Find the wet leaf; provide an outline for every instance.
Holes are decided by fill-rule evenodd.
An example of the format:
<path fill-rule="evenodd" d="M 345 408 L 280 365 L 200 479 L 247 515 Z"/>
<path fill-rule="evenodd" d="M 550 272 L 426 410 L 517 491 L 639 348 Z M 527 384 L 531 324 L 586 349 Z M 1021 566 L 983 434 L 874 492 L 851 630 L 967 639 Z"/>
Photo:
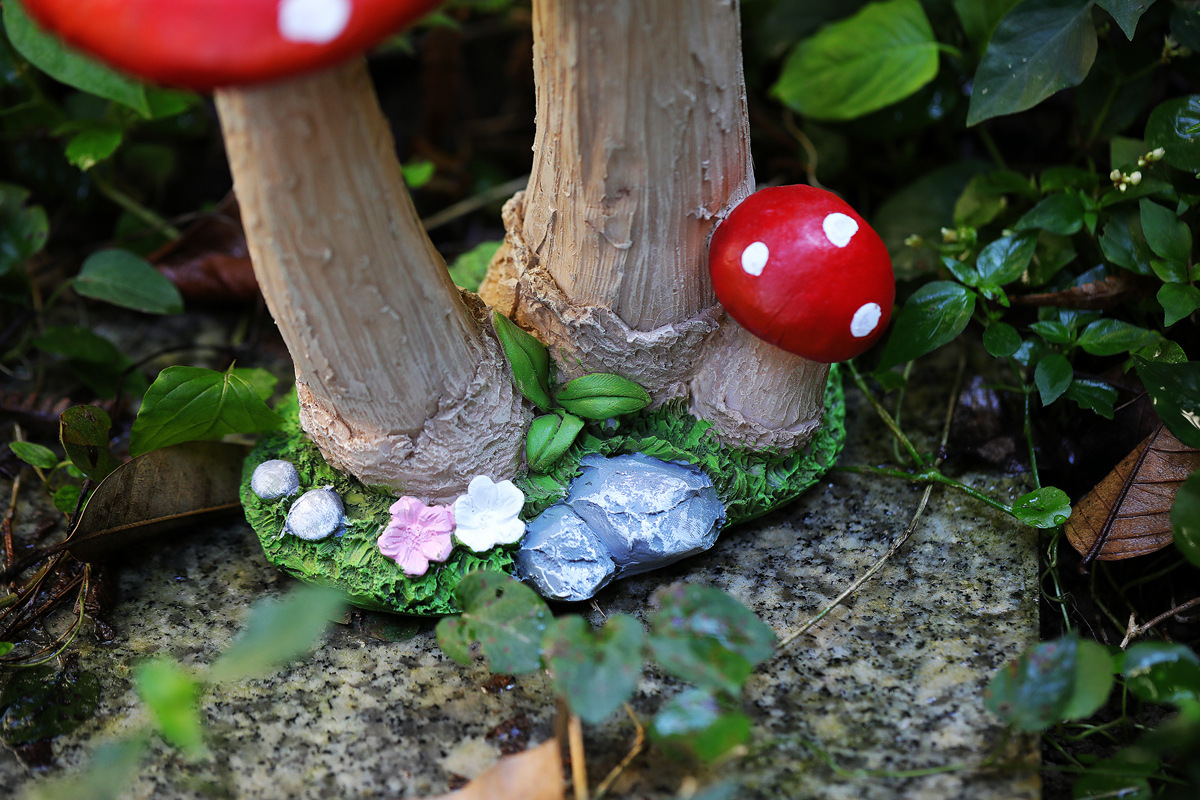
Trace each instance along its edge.
<path fill-rule="evenodd" d="M 1151 398 L 1156 413 L 1170 431 L 1183 442 L 1193 448 L 1200 448 L 1200 362 L 1168 363 L 1149 361 L 1136 355 L 1133 360 L 1138 374 Z"/>
<path fill-rule="evenodd" d="M 517 754 L 504 756 L 495 764 L 459 790 L 427 800 L 563 800 L 565 793 L 560 749 L 557 741 L 553 739 Z"/>
<path fill-rule="evenodd" d="M 96 406 L 83 405 L 69 407 L 60 415 L 59 422 L 60 439 L 69 460 L 85 475 L 97 482 L 101 482 L 119 466 L 120 462 L 110 450 L 111 419 L 105 410 Z"/>
<path fill-rule="evenodd" d="M 1149 346 L 1160 336 L 1156 333 L 1120 320 L 1105 318 L 1090 323 L 1079 336 L 1078 343 L 1083 350 L 1094 355 L 1115 355 Z"/>
<path fill-rule="evenodd" d="M 206 677 L 210 681 L 238 680 L 263 675 L 303 655 L 319 641 L 323 632 L 345 609 L 345 598 L 339 590 L 319 585 L 301 584 L 279 599 L 271 598 L 257 602 L 250 612 L 244 630 L 228 650 L 212 664 Z"/>
<path fill-rule="evenodd" d="M 1072 546 L 1087 559 L 1118 560 L 1154 552 L 1172 543 L 1170 508 L 1179 488 L 1190 473 L 1200 468 L 1200 452 L 1181 442 L 1164 426 L 1142 442 L 1077 504 L 1064 529 Z"/>
<path fill-rule="evenodd" d="M 492 316 L 493 328 L 511 366 L 515 384 L 523 396 L 543 411 L 549 411 L 552 405 L 549 394 L 549 355 L 544 344 L 501 314 L 495 312 Z"/>
<path fill-rule="evenodd" d="M 20 745 L 70 732 L 88 720 L 94 712 L 100 696 L 100 681 L 91 673 L 73 668 L 57 671 L 51 667 L 42 666 L 20 670 L 13 674 L 0 693 L 0 738 L 8 745 Z"/>
<path fill-rule="evenodd" d="M 982 249 L 977 258 L 975 267 L 980 276 L 982 285 L 1003 286 L 1016 280 L 1025 272 L 1036 248 L 1037 241 L 1035 235 L 1017 235 L 1002 237 L 991 242 Z"/>
<path fill-rule="evenodd" d="M 750 721 L 747 716 L 730 708 L 713 694 L 701 689 L 689 689 L 669 700 L 654 717 L 649 728 L 650 737 L 658 745 L 671 752 L 690 756 L 704 762 L 714 762 L 748 740 L 750 732 Z"/>
<path fill-rule="evenodd" d="M 120 466 L 95 489 L 69 538 L 68 549 L 76 557 L 85 561 L 94 560 L 125 546 L 169 530 L 195 525 L 200 521 L 240 512 L 239 492 L 242 474 L 242 462 L 248 452 L 247 446 L 214 442 L 197 442 L 173 446 L 144 455 Z"/>
<path fill-rule="evenodd" d="M 125 308 L 152 314 L 177 314 L 183 311 L 182 298 L 176 288 L 142 258 L 128 251 L 112 249 L 99 251 L 86 259 L 78 276 L 74 279 L 73 286 L 78 294 Z"/>
<path fill-rule="evenodd" d="M 199 703 L 201 684 L 172 659 L 164 657 L 141 663 L 133 670 L 133 683 L 139 696 L 148 709 L 157 729 L 165 741 L 181 750 L 189 759 L 202 758 L 208 751 L 204 741 L 204 732 Z"/>
<path fill-rule="evenodd" d="M 882 371 L 924 355 L 953 340 L 965 329 L 975 308 L 976 294 L 960 284 L 948 281 L 933 281 L 919 288 L 895 314 L 892 331 L 881 355 L 878 370 Z"/>
<path fill-rule="evenodd" d="M 1069 496 L 1059 488 L 1046 486 L 1021 496 L 1013 504 L 1013 513 L 1022 522 L 1035 528 L 1052 528 L 1062 524 L 1069 518 L 1071 511 Z"/>
<path fill-rule="evenodd" d="M 593 632 L 585 618 L 573 615 L 560 618 L 547 630 L 544 645 L 555 688 L 567 701 L 572 711 L 586 723 L 595 724 L 600 723 L 630 699 L 636 689 L 642 672 L 643 660 L 642 647 L 645 637 L 641 622 L 625 614 L 612 614 L 599 631 Z"/>
<path fill-rule="evenodd" d="M 1200 288 L 1182 283 L 1166 283 L 1158 291 L 1156 298 L 1164 311 L 1164 327 L 1169 327 L 1190 315 L 1200 307 Z"/>
<path fill-rule="evenodd" d="M 1172 166 L 1185 171 L 1194 173 L 1200 170 L 1200 131 L 1196 127 L 1200 122 L 1200 93 L 1182 97 L 1176 97 L 1163 102 L 1151 112 L 1146 125 L 1146 143 L 1149 148 L 1163 147 L 1165 152 L 1164 160 Z"/>
<path fill-rule="evenodd" d="M 651 650 L 659 666 L 672 675 L 697 686 L 737 694 L 755 666 L 774 652 L 775 637 L 771 629 L 752 612 L 729 595 L 713 587 L 689 584 L 674 584 L 656 591 L 651 601 L 658 607 L 649 619 Z"/>
<path fill-rule="evenodd" d="M 1106 701 L 1113 681 L 1111 659 L 1104 647 L 1093 641 L 1069 636 L 1036 645 L 998 671 L 985 690 L 985 707 L 1018 730 L 1040 731 L 1059 721 L 1090 716 Z"/>
<path fill-rule="evenodd" d="M 472 660 L 472 644 L 478 644 L 493 673 L 521 674 L 538 670 L 541 666 L 541 643 L 551 616 L 543 600 L 529 587 L 502 573 L 480 570 L 466 575 L 455 589 L 455 595 L 464 612 L 456 617 L 443 618 L 437 625 L 437 639 L 440 647 L 450 658 L 463 665 L 469 665 Z"/>
<path fill-rule="evenodd" d="M 1014 225 L 1014 230 L 1042 230 L 1061 235 L 1072 235 L 1083 228 L 1084 209 L 1076 193 L 1062 192 L 1050 195 L 1041 201 L 1020 218 Z"/>

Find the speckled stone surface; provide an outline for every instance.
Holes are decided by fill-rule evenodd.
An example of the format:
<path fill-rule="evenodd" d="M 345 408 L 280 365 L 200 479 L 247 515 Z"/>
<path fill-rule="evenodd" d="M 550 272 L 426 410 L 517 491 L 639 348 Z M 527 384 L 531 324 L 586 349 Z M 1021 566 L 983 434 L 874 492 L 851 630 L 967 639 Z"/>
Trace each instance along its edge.
<path fill-rule="evenodd" d="M 980 765 L 1004 740 L 1000 722 L 983 709 L 981 690 L 997 667 L 1036 638 L 1037 608 L 1035 535 L 970 499 L 938 487 L 910 543 L 854 596 L 761 668 L 749 683 L 745 705 L 755 724 L 749 753 L 713 774 L 696 773 L 652 750 L 639 755 L 617 781 L 610 797 L 675 798 L 688 778 L 737 780 L 740 798 L 953 798 L 957 800 L 1020 800 L 1039 796 L 1034 740 L 1008 742 L 1005 756 L 1026 762 L 1032 769 L 987 771 Z M 506 732 L 515 729 L 535 744 L 552 736 L 554 705 L 543 675 L 494 681 L 480 665 L 463 669 L 440 655 L 428 622 L 400 642 L 377 638 L 393 618 L 355 613 L 348 624 L 335 626 L 313 656 L 268 678 L 218 687 L 203 702 L 215 760 L 192 766 L 158 743 L 128 798 L 400 798 L 445 793 L 457 779 L 478 774 L 500 755 Z M 889 479 L 835 472 L 792 506 L 722 535 L 713 549 L 669 568 L 611 585 L 578 611 L 643 613 L 652 590 L 675 579 L 717 585 L 736 595 L 784 637 L 816 613 L 877 559 L 906 525 L 920 499 L 920 489 Z M 100 711 L 77 732 L 54 741 L 55 775 L 77 768 L 95 745 L 144 721 L 129 680 L 131 664 L 152 655 L 171 655 L 196 666 L 211 661 L 233 639 L 254 599 L 282 592 L 291 582 L 266 563 L 252 531 L 241 523 L 160 538 L 128 555 L 111 621 L 118 631 L 115 642 L 103 648 L 82 640 L 76 648 L 81 666 L 102 676 Z M 890 458 L 890 441 L 852 392 L 845 464 L 880 464 Z M 587 730 L 589 770 L 597 782 L 625 755 L 635 736 L 627 717 Z M 41 779 L 6 751 L 0 754 L 0 786 L 13 797 Z M 653 672 L 645 676 L 634 708 L 647 716 L 678 686 Z M 933 434 L 944 400 L 937 394 L 914 400 L 910 415 Z M 968 473 L 960 478 L 1007 499 L 1022 490 L 995 476 Z M 835 766 L 816 755 L 819 746 Z"/>

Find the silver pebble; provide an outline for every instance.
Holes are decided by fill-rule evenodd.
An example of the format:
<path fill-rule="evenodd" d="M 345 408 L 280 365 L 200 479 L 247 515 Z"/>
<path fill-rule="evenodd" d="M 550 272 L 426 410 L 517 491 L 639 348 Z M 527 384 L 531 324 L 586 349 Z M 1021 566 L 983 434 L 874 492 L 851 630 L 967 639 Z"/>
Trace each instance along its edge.
<path fill-rule="evenodd" d="M 289 511 L 281 534 L 291 534 L 305 540 L 312 541 L 323 539 L 342 529 L 344 514 L 344 507 L 341 497 L 329 486 L 322 488 L 309 490 L 294 503 Z"/>
<path fill-rule="evenodd" d="M 252 475 L 250 485 L 252 491 L 262 500 L 272 500 L 293 494 L 299 490 L 299 478 L 297 468 L 287 460 L 273 459 L 264 462 L 257 466 Z"/>

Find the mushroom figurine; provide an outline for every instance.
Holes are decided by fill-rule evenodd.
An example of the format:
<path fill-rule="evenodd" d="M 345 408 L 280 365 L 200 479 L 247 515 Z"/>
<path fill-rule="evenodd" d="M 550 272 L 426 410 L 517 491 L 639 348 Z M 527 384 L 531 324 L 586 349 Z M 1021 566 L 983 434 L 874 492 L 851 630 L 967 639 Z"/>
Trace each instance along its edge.
<path fill-rule="evenodd" d="M 451 502 L 479 473 L 505 478 L 519 469 L 524 430 L 531 416 L 512 384 L 502 350 L 490 329 L 485 308 L 460 294 L 419 220 L 405 186 L 388 124 L 380 109 L 361 52 L 436 5 L 436 0 L 24 0 L 32 17 L 70 43 L 140 77 L 197 90 L 213 89 L 256 277 L 295 364 L 301 424 L 329 463 L 371 485 L 385 485 L 432 501 Z"/>
<path fill-rule="evenodd" d="M 715 230 L 709 248 L 709 267 L 717 297 L 731 316 L 745 328 L 763 340 L 811 361 L 830 363 L 848 359 L 863 353 L 883 335 L 892 311 L 895 289 L 893 272 L 887 247 L 855 210 L 832 192 L 805 185 L 795 185 L 763 189 L 745 198 Z"/>

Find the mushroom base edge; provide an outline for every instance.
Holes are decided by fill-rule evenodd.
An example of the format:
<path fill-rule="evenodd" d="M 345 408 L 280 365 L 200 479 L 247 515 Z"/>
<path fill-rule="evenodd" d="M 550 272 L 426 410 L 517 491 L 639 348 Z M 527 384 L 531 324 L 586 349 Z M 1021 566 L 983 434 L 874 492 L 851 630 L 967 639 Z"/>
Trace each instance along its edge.
<path fill-rule="evenodd" d="M 333 585 L 346 593 L 348 602 L 363 609 L 418 616 L 438 616 L 459 612 L 454 589 L 465 575 L 480 568 L 515 574 L 519 544 L 476 553 L 457 545 L 444 562 L 432 562 L 424 575 L 410 578 L 395 562 L 381 553 L 377 542 L 396 496 L 386 488 L 368 486 L 328 465 L 300 428 L 294 394 L 277 409 L 286 421 L 283 430 L 264 436 L 246 459 L 241 495 L 245 516 L 257 535 L 268 562 L 301 581 Z M 828 377 L 822 423 L 805 449 L 788 454 L 727 448 L 706 434 L 711 426 L 688 415 L 682 400 L 623 417 L 615 429 L 591 423 L 549 474 L 522 473 L 512 478 L 526 496 L 521 518 L 530 522 L 566 496 L 569 484 L 581 473 L 581 460 L 590 455 L 609 457 L 634 453 L 695 465 L 710 477 L 725 508 L 724 529 L 751 520 L 793 500 L 817 482 L 838 459 L 845 439 L 845 407 L 840 374 L 835 364 Z M 331 487 L 343 501 L 345 519 L 336 533 L 314 542 L 282 532 L 291 506 L 309 490 Z M 299 476 L 299 489 L 284 498 L 262 500 L 249 488 L 253 471 L 259 464 L 278 458 L 294 464 Z"/>

